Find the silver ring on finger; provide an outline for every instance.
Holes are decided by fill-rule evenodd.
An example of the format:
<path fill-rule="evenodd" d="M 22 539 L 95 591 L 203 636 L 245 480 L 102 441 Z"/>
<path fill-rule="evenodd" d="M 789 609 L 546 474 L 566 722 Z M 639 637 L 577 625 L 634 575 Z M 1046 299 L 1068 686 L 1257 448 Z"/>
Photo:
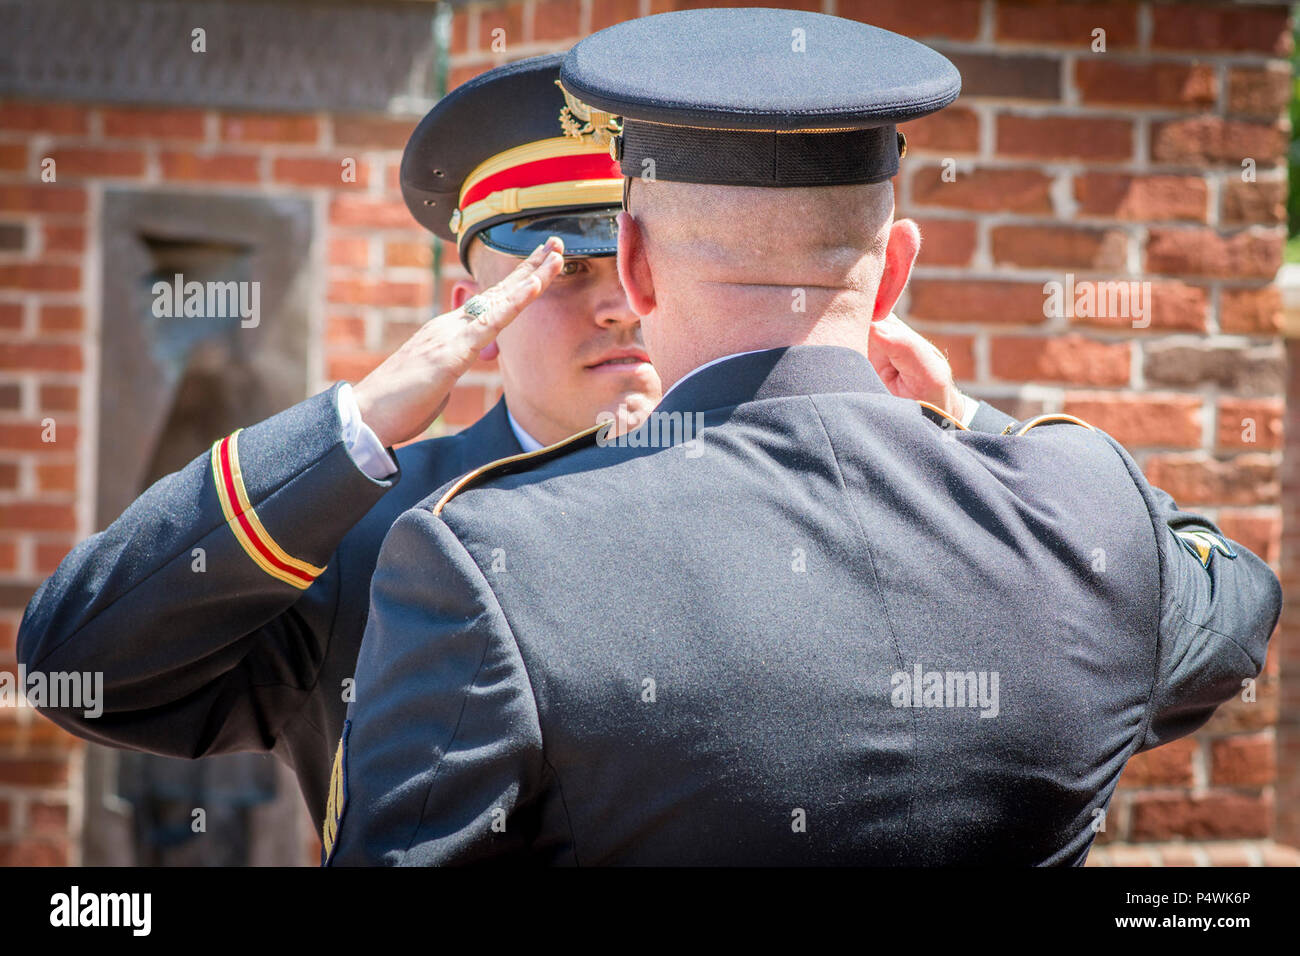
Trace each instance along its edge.
<path fill-rule="evenodd" d="M 490 303 L 486 296 L 482 295 L 475 295 L 466 301 L 462 307 L 465 314 L 471 317 L 476 318 L 480 317 L 488 312 L 490 308 Z"/>

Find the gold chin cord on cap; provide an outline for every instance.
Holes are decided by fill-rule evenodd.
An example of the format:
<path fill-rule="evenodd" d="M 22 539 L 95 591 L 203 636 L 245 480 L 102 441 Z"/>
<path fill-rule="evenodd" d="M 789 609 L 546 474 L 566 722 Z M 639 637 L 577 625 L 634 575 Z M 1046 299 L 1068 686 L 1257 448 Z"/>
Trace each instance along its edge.
<path fill-rule="evenodd" d="M 902 131 L 897 131 L 898 146 L 899 158 L 901 159 L 906 155 L 907 149 L 907 143 L 905 135 Z"/>

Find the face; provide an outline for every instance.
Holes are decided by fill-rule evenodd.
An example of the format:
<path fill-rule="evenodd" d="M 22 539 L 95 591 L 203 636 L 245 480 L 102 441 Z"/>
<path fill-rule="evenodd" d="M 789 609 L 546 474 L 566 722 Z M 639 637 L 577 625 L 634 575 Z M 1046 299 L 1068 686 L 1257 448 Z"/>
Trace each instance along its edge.
<path fill-rule="evenodd" d="M 620 430 L 638 425 L 661 398 L 660 380 L 650 362 L 641 337 L 639 318 L 630 310 L 618 278 L 615 256 L 567 260 L 561 273 L 542 294 L 497 336 L 498 362 L 508 406 L 523 428 L 546 445 L 598 423 L 603 412 L 615 415 Z M 468 296 L 503 279 L 520 261 L 475 242 L 469 257 L 476 281 L 457 283 L 452 306 L 459 306 Z"/>

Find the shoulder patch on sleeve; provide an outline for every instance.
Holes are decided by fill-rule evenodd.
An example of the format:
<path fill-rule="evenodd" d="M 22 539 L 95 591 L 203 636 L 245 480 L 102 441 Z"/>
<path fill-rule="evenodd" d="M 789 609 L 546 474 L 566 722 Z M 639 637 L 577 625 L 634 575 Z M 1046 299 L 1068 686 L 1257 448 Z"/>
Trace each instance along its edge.
<path fill-rule="evenodd" d="M 935 405 L 926 401 L 917 399 L 918 404 L 923 415 L 944 430 L 971 430 L 958 420 L 942 409 Z"/>
<path fill-rule="evenodd" d="M 433 514 L 439 515 L 451 499 L 484 478 L 496 477 L 527 470 L 568 452 L 595 444 L 602 436 L 602 430 L 607 430 L 613 423 L 603 422 L 546 447 L 497 460 L 477 468 L 458 479 L 443 495 L 433 508 Z"/>
<path fill-rule="evenodd" d="M 1172 532 L 1186 550 L 1199 560 L 1203 568 L 1208 569 L 1213 555 L 1216 551 L 1229 559 L 1235 559 L 1237 554 L 1223 537 L 1203 528 L 1191 528 L 1176 530 L 1170 528 Z"/>
<path fill-rule="evenodd" d="M 1041 425 L 1060 423 L 1069 423 L 1085 427 L 1090 430 L 1096 430 L 1094 426 L 1074 416 L 1062 413 L 1053 413 L 1036 416 L 1028 421 L 1014 434 L 1018 436 L 1023 435 L 1032 429 Z"/>

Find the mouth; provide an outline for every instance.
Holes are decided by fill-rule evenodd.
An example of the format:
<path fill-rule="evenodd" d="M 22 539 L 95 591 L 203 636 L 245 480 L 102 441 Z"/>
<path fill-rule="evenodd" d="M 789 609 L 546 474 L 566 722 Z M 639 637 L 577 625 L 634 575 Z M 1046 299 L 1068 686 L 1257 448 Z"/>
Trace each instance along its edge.
<path fill-rule="evenodd" d="M 638 349 L 624 349 L 607 353 L 597 360 L 584 366 L 586 370 L 603 372 L 607 371 L 620 372 L 628 372 L 637 370 L 642 365 L 650 366 L 650 360 L 645 351 Z"/>

